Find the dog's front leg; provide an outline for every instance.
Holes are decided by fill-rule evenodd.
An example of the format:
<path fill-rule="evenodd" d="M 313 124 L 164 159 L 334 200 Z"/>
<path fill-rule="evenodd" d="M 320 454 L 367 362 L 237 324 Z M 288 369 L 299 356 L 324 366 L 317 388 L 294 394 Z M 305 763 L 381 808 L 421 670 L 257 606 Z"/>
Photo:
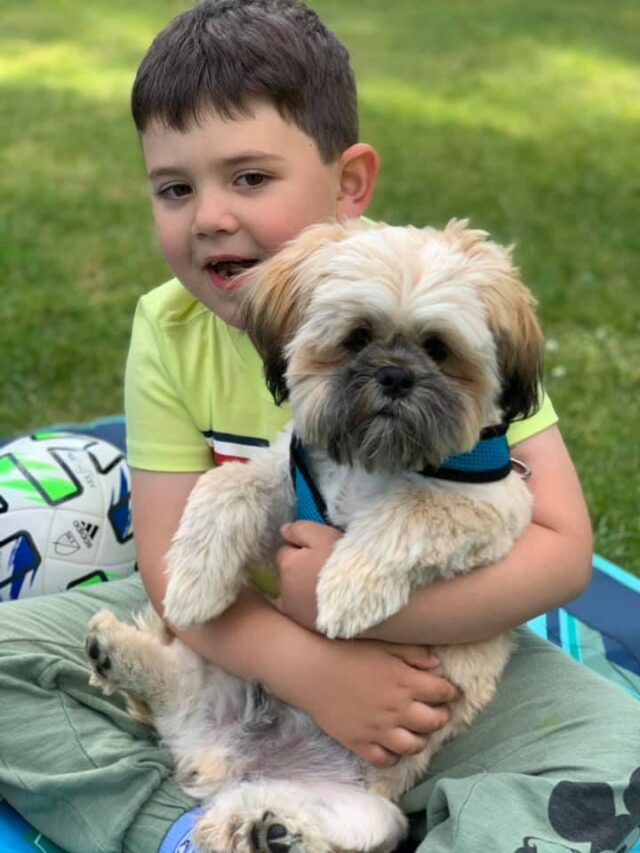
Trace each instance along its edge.
<path fill-rule="evenodd" d="M 349 638 L 390 617 L 406 605 L 412 592 L 438 578 L 447 578 L 500 558 L 509 550 L 520 527 L 509 521 L 509 514 L 486 501 L 474 500 L 467 496 L 446 491 L 407 487 L 386 495 L 378 495 L 349 522 L 347 530 L 323 568 L 317 586 L 318 628 L 329 636 Z"/>
<path fill-rule="evenodd" d="M 439 577 L 447 577 L 476 565 L 495 528 L 495 514 L 492 509 L 458 496 L 436 493 L 418 488 L 405 487 L 377 497 L 360 509 L 348 524 L 346 533 L 337 544 L 322 570 L 317 587 L 318 629 L 330 637 L 350 638 L 393 615 L 406 605 L 412 592 Z"/>
<path fill-rule="evenodd" d="M 248 563 L 269 561 L 272 557 L 279 540 L 279 527 L 292 516 L 293 496 L 286 456 L 276 450 L 266 451 L 262 458 L 246 463 L 227 463 L 204 474 L 198 481 L 189 498 L 178 529 L 167 557 L 168 582 L 164 603 L 164 613 L 169 622 L 179 628 L 186 628 L 216 617 L 234 602 L 245 580 L 244 569 Z"/>
<path fill-rule="evenodd" d="M 317 588 L 318 629 L 330 637 L 350 638 L 394 614 L 405 605 L 420 576 L 425 584 L 424 538 L 406 516 L 405 501 L 385 497 L 358 511 L 358 516 L 349 522 L 346 533 L 336 544 L 319 577 Z"/>
<path fill-rule="evenodd" d="M 408 601 L 412 587 L 410 573 L 400 554 L 389 549 L 391 544 L 379 531 L 367 537 L 356 536 L 350 529 L 337 544 L 321 572 L 317 587 L 317 628 L 329 637 L 351 638 L 385 619 L 402 608 Z"/>

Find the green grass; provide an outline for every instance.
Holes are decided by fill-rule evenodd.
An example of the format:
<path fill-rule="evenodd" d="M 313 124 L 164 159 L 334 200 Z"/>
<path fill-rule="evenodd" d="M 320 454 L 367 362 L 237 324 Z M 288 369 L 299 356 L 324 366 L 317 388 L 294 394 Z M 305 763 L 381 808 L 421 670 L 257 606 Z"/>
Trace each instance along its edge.
<path fill-rule="evenodd" d="M 582 478 L 592 513 L 600 553 L 640 574 L 640 335 L 639 262 L 640 180 L 637 163 L 640 119 L 640 7 L 636 0 L 522 3 L 518 0 L 396 0 L 317 0 L 314 6 L 350 47 L 360 84 L 363 136 L 382 152 L 383 173 L 371 215 L 396 223 L 442 224 L 451 216 L 468 216 L 503 242 L 514 242 L 525 280 L 537 294 L 547 337 L 547 386 L 561 416 L 563 431 Z M 171 0 L 22 2 L 5 0 L 0 13 L 0 116 L 2 155 L 0 174 L 0 327 L 2 331 L 0 435 L 56 421 L 89 418 L 122 410 L 122 374 L 132 313 L 137 297 L 169 275 L 156 250 L 139 147 L 128 113 L 129 88 L 136 66 L 152 36 L 187 4 Z"/>

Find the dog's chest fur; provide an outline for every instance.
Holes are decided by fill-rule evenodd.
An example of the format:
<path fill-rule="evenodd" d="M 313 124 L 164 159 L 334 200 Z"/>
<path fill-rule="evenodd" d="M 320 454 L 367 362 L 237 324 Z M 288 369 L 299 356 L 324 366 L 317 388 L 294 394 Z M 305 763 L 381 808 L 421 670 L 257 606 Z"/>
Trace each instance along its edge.
<path fill-rule="evenodd" d="M 384 473 L 370 473 L 361 468 L 342 465 L 331 460 L 322 451 L 308 450 L 308 463 L 317 486 L 325 502 L 330 521 L 335 526 L 347 530 L 356 517 L 375 527 L 381 507 L 395 506 L 402 514 L 402 508 L 420 501 L 432 517 L 432 523 L 438 527 L 437 507 L 447 506 L 459 525 L 458 535 L 468 539 L 465 530 L 469 522 L 469 507 L 477 506 L 486 519 L 482 524 L 486 529 L 481 538 L 491 530 L 488 549 L 482 562 L 499 559 L 512 547 L 513 541 L 521 535 L 531 518 L 532 497 L 523 480 L 515 473 L 495 482 L 479 483 L 467 483 L 427 477 L 418 472 Z M 471 569 L 476 562 L 459 567 L 457 571 Z M 464 514 L 460 510 L 460 501 L 466 506 Z M 442 567 L 445 575 L 451 574 Z"/>
<path fill-rule="evenodd" d="M 364 502 L 384 490 L 385 478 L 381 475 L 373 475 L 361 470 L 348 468 L 344 466 L 327 459 L 323 454 L 317 452 L 311 454 L 310 464 L 315 475 L 318 487 L 325 501 L 330 520 L 335 526 L 346 528 L 353 515 L 354 511 Z"/>
<path fill-rule="evenodd" d="M 362 468 L 342 465 L 330 459 L 322 451 L 312 450 L 309 454 L 309 464 L 317 486 L 326 504 L 329 517 L 333 525 L 344 529 L 348 526 L 354 515 L 363 509 L 375 498 L 403 488 L 439 488 L 437 484 L 418 473 L 406 472 L 398 474 L 367 472 Z"/>

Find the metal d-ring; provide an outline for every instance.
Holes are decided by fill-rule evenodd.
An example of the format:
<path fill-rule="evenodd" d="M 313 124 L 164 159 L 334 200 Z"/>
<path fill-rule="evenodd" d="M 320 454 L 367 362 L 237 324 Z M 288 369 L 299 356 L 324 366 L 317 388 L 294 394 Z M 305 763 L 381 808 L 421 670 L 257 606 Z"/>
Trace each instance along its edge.
<path fill-rule="evenodd" d="M 523 480 L 527 479 L 531 476 L 532 472 L 529 466 L 527 466 L 524 462 L 513 457 L 511 457 L 512 466 Z"/>

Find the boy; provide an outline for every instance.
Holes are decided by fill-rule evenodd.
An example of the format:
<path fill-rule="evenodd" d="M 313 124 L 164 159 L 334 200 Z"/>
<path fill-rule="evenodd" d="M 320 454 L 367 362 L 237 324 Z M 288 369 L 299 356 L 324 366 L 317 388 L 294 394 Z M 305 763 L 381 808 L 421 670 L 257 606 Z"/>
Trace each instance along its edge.
<path fill-rule="evenodd" d="M 287 412 L 274 407 L 264 386 L 259 359 L 237 325 L 233 290 L 243 284 L 234 274 L 268 256 L 308 224 L 330 217 L 356 217 L 364 214 L 377 178 L 378 158 L 372 147 L 358 141 L 355 89 L 346 51 L 310 11 L 291 0 L 221 0 L 203 3 L 179 17 L 155 40 L 137 74 L 132 104 L 150 180 L 154 217 L 161 248 L 176 278 L 142 298 L 136 316 L 127 370 L 126 402 L 138 562 L 147 595 L 159 610 L 166 585 L 162 562 L 190 490 L 212 460 L 256 454 L 288 420 Z M 219 620 L 180 636 L 206 658 L 240 676 L 263 681 L 278 697 L 306 710 L 332 736 L 373 763 L 385 764 L 420 749 L 429 733 L 443 724 L 456 688 L 432 674 L 427 644 L 475 640 L 517 624 L 576 595 L 588 582 L 591 544 L 587 515 L 575 474 L 548 403 L 536 417 L 511 429 L 516 455 L 531 467 L 536 508 L 533 524 L 505 561 L 417 593 L 405 609 L 355 642 L 329 641 L 314 632 L 314 589 L 318 572 L 339 533 L 307 523 L 288 526 L 279 556 L 279 609 L 249 589 Z M 635 703 L 522 630 L 520 644 L 494 702 L 469 733 L 439 752 L 428 779 L 404 798 L 422 851 L 517 851 L 533 837 L 580 851 L 613 849 L 617 812 L 627 812 L 640 784 L 632 774 L 640 763 L 640 715 Z M 84 629 L 92 613 L 104 605 L 124 617 L 146 600 L 138 578 L 98 590 L 3 605 L 0 675 L 5 723 L 0 729 L 0 793 L 62 847 L 79 853 L 187 849 L 182 817 L 194 804 L 170 781 L 170 757 L 120 707 L 87 688 L 82 649 Z M 34 745 L 37 724 L 57 737 Z"/>

